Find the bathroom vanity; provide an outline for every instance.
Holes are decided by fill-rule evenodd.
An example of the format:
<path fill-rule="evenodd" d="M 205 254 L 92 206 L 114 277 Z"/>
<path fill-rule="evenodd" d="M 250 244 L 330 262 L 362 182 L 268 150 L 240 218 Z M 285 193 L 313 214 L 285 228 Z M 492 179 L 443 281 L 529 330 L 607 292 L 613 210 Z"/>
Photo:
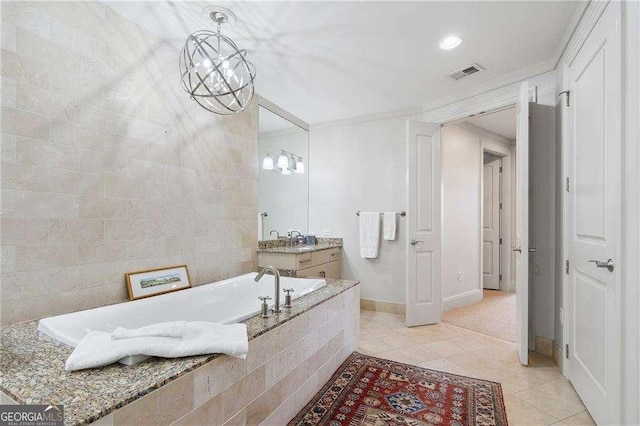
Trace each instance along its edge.
<path fill-rule="evenodd" d="M 303 246 L 287 246 L 284 241 L 261 241 L 258 253 L 258 267 L 274 266 L 279 269 L 282 275 L 300 278 L 330 278 L 339 279 L 341 275 L 341 266 L 342 238 L 319 238 L 317 245 Z"/>

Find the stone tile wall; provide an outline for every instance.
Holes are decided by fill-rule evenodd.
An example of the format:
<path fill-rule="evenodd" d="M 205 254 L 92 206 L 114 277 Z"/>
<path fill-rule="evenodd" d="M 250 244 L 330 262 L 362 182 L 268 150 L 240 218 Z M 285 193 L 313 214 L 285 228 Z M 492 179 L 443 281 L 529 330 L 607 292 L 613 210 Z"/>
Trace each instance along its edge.
<path fill-rule="evenodd" d="M 302 409 L 330 378 L 337 368 L 358 347 L 360 308 L 360 286 L 357 285 L 286 323 L 249 342 L 249 352 L 246 360 L 222 356 L 97 421 L 93 425 L 115 426 L 140 424 L 149 425 L 195 426 L 236 425 L 284 425 Z"/>
<path fill-rule="evenodd" d="M 256 268 L 257 174 L 257 106 L 238 116 L 220 117 L 199 108 L 180 87 L 177 50 L 99 2 L 35 2 L 15 1 L 1 3 L 2 35 L 0 83 L 2 94 L 1 149 L 1 322 L 5 324 L 126 301 L 125 272 L 187 263 L 195 286 L 252 271 Z"/>

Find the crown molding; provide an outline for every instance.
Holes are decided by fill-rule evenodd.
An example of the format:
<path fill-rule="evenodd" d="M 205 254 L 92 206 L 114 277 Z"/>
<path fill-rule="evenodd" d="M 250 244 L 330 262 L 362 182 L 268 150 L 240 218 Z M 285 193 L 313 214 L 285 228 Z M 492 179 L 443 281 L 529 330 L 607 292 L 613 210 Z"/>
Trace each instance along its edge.
<path fill-rule="evenodd" d="M 310 125 L 311 130 L 356 124 L 365 122 L 383 120 L 401 117 L 421 116 L 423 112 L 422 107 L 412 107 L 373 114 L 357 116 L 348 118 L 324 122 Z"/>
<path fill-rule="evenodd" d="M 590 1 L 585 10 L 576 28 L 566 46 L 563 53 L 559 59 L 558 64 L 560 61 L 569 67 L 577 55 L 580 49 L 595 26 L 600 17 L 609 3 L 609 0 L 605 0 L 603 1 Z"/>

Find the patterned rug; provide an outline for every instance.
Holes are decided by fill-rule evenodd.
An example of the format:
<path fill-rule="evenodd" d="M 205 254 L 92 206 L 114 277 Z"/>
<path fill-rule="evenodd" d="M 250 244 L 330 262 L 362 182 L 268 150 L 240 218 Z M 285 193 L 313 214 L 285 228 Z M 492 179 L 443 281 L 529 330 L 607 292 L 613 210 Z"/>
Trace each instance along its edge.
<path fill-rule="evenodd" d="M 320 391 L 288 425 L 369 426 L 398 425 L 422 426 L 426 425 L 471 426 L 508 425 L 500 383 L 496 383 L 427 369 L 364 355 L 354 352 L 342 365 Z"/>

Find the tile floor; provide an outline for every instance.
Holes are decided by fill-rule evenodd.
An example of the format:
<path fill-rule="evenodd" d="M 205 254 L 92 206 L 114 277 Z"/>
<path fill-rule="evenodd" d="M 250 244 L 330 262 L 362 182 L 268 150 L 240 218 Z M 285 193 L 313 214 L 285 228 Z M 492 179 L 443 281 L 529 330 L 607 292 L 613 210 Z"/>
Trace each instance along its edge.
<path fill-rule="evenodd" d="M 443 323 L 421 327 L 407 328 L 397 315 L 361 310 L 361 330 L 359 351 L 366 354 L 442 371 L 499 382 L 502 386 L 509 425 L 591 425 L 595 424 L 569 382 L 564 378 L 552 359 L 535 353 L 530 353 L 530 367 L 521 366 L 513 343 L 500 340 L 449 324 Z"/>

